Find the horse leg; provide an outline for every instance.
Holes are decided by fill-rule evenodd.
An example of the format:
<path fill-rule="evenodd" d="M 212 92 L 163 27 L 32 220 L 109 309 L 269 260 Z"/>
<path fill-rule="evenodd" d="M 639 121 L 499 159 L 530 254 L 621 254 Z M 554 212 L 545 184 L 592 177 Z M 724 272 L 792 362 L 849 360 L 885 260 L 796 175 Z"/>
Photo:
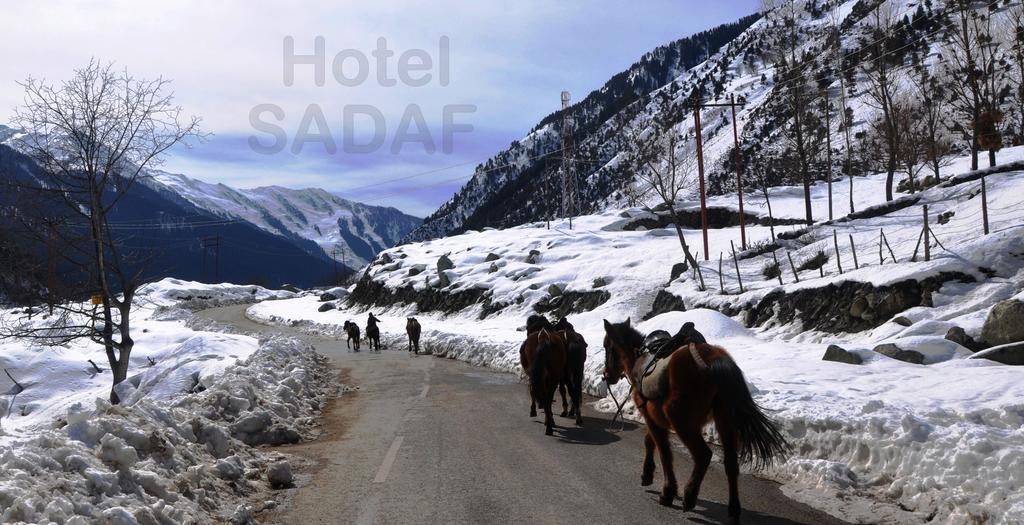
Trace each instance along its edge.
<path fill-rule="evenodd" d="M 724 465 L 728 480 L 729 491 L 728 515 L 731 524 L 738 524 L 741 512 L 741 508 L 738 493 L 738 477 L 739 473 L 738 458 L 738 438 L 734 421 L 722 411 L 716 411 L 715 416 L 716 428 L 721 440 L 724 456 Z"/>
<path fill-rule="evenodd" d="M 549 436 L 553 434 L 554 422 L 552 406 L 554 401 L 554 396 L 557 385 L 553 384 L 549 384 L 545 390 L 546 399 L 542 400 L 541 401 L 545 415 L 545 434 Z"/>
<path fill-rule="evenodd" d="M 561 381 L 558 385 L 558 389 L 561 396 L 562 404 L 562 412 L 560 413 L 560 417 L 567 417 L 569 413 L 568 410 L 568 405 L 566 395 L 566 389 L 565 382 Z"/>
<path fill-rule="evenodd" d="M 583 426 L 582 409 L 582 373 L 578 374 L 575 374 L 574 381 L 571 387 L 570 395 L 573 397 L 573 407 L 570 413 L 575 415 L 576 420 L 575 422 L 577 426 Z"/>
<path fill-rule="evenodd" d="M 530 417 L 537 417 L 536 404 L 536 400 L 533 394 L 533 388 L 528 388 L 530 395 L 531 402 L 530 407 Z"/>
<path fill-rule="evenodd" d="M 664 481 L 662 492 L 659 498 L 659 504 L 670 507 L 678 492 L 678 487 L 673 465 L 673 458 L 671 448 L 668 437 L 668 429 L 659 427 L 648 421 L 648 433 L 652 438 L 659 452 L 663 471 Z"/>
<path fill-rule="evenodd" d="M 654 438 L 649 431 L 645 435 L 645 451 L 641 477 L 641 486 L 650 486 L 653 482 L 653 477 L 655 466 L 653 455 L 656 445 Z"/>
<path fill-rule="evenodd" d="M 693 471 L 684 489 L 683 506 L 684 510 L 692 510 L 696 505 L 701 483 L 712 460 L 712 451 L 702 436 L 702 424 L 689 422 L 679 411 L 673 410 L 671 416 L 674 429 L 692 456 L 694 463 Z"/>

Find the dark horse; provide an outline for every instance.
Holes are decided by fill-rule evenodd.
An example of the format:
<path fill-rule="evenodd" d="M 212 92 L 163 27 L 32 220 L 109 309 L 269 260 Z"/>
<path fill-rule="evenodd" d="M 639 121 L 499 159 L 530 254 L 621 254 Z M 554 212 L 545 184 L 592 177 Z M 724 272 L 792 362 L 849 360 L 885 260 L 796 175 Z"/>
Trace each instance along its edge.
<path fill-rule="evenodd" d="M 555 393 L 565 374 L 568 354 L 566 342 L 562 333 L 546 328 L 528 334 L 526 341 L 521 345 L 520 352 L 521 358 L 524 368 L 528 370 L 529 386 L 532 401 L 531 408 L 531 416 L 536 416 L 535 404 L 539 404 L 545 414 L 545 435 L 552 435 L 554 426 L 551 406 L 553 402 Z"/>
<path fill-rule="evenodd" d="M 360 331 L 358 326 L 356 323 L 349 321 L 345 321 L 343 328 L 347 335 L 346 346 L 351 349 L 354 344 L 354 351 L 359 352 L 360 348 Z"/>
<path fill-rule="evenodd" d="M 406 330 L 408 338 L 408 350 L 414 352 L 414 354 L 418 355 L 419 349 L 419 342 L 421 331 L 421 324 L 414 318 L 410 316 L 407 320 Z"/>
<path fill-rule="evenodd" d="M 527 328 L 528 340 L 530 335 L 545 330 L 552 332 L 561 339 L 566 348 L 566 364 L 559 382 L 558 387 L 562 400 L 562 417 L 575 417 L 576 424 L 582 426 L 583 422 L 581 409 L 583 372 L 586 356 L 587 343 L 583 337 L 575 331 L 572 325 L 563 317 L 557 324 L 551 324 L 546 317 L 539 315 L 531 315 L 527 321 Z M 529 376 L 532 368 L 533 356 L 527 350 L 525 341 L 520 349 L 520 359 L 524 372 Z M 533 395 L 531 386 L 531 399 L 530 416 L 535 418 L 538 399 Z M 572 402 L 571 408 L 567 402 L 566 395 L 567 389 Z"/>
<path fill-rule="evenodd" d="M 659 501 L 663 505 L 670 506 L 677 495 L 677 484 L 672 465 L 673 461 L 669 438 L 670 428 L 676 432 L 694 459 L 694 467 L 683 493 L 683 508 L 689 511 L 695 507 L 701 483 L 712 458 L 712 452 L 702 436 L 702 428 L 713 419 L 721 440 L 729 489 L 728 515 L 731 523 L 738 523 L 741 510 L 737 487 L 740 461 L 754 463 L 755 468 L 766 467 L 788 452 L 789 446 L 778 429 L 752 398 L 741 370 L 727 352 L 720 347 L 701 342 L 703 338 L 689 323 L 672 341 L 678 345 L 669 357 L 666 394 L 660 399 L 645 399 L 639 392 L 637 377 L 642 374 L 644 337 L 631 327 L 629 319 L 622 323 L 614 324 L 604 321 L 606 361 L 604 376 L 611 386 L 624 376 L 634 385 L 633 400 L 647 424 L 641 486 L 653 484 L 654 467 L 653 452 L 656 447 L 660 454 L 665 482 Z"/>
<path fill-rule="evenodd" d="M 377 325 L 379 321 L 371 312 L 368 315 L 366 330 L 366 336 L 369 348 L 372 350 L 380 351 L 380 331 Z"/>

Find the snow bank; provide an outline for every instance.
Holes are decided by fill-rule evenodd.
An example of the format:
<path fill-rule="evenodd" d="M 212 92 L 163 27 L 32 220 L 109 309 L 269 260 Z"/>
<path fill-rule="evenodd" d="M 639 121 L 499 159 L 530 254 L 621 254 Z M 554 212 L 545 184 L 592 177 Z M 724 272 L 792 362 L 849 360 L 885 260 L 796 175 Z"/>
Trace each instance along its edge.
<path fill-rule="evenodd" d="M 97 397 L 92 404 L 77 403 L 69 407 L 61 429 L 43 431 L 25 442 L 0 448 L 0 522 L 125 523 L 198 523 L 239 519 L 251 515 L 251 508 L 236 505 L 239 499 L 266 490 L 265 473 L 271 459 L 250 449 L 251 444 L 291 442 L 308 433 L 326 395 L 327 378 L 313 349 L 294 340 L 272 339 L 261 341 L 258 351 L 230 366 L 196 394 L 174 396 L 166 400 L 143 396 L 116 407 Z"/>

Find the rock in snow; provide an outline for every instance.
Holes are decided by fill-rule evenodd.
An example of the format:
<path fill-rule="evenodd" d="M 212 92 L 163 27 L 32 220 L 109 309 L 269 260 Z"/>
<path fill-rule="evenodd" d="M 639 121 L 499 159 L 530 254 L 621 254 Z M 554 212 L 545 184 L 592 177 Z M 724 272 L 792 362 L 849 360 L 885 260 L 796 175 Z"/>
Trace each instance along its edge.
<path fill-rule="evenodd" d="M 1012 343 L 991 348 L 979 352 L 970 357 L 973 359 L 986 359 L 1007 365 L 1024 366 L 1024 341 L 1017 343 Z"/>
<path fill-rule="evenodd" d="M 887 343 L 876 346 L 873 351 L 891 358 L 913 364 L 924 364 L 924 355 L 918 352 L 911 350 L 904 350 L 891 343 Z"/>
<path fill-rule="evenodd" d="M 1024 302 L 1014 299 L 1009 299 L 998 303 L 990 310 L 982 328 L 982 338 L 988 345 L 997 346 L 1024 341 Z"/>
<path fill-rule="evenodd" d="M 267 478 L 272 488 L 279 489 L 291 486 L 293 479 L 290 464 L 286 461 L 278 461 L 273 463 L 268 467 L 267 474 Z"/>
<path fill-rule="evenodd" d="M 848 351 L 836 345 L 829 345 L 827 348 L 822 360 L 857 365 L 863 364 L 863 359 L 858 355 Z"/>

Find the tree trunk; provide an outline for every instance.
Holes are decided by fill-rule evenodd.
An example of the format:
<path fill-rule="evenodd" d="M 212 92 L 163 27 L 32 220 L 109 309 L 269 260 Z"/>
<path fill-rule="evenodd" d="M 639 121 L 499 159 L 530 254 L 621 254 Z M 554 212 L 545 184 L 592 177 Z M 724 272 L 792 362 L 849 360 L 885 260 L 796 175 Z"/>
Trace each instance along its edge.
<path fill-rule="evenodd" d="M 669 208 L 680 244 L 684 252 L 685 259 L 690 266 L 698 271 L 701 289 L 705 289 L 705 287 L 702 275 L 699 270 L 698 264 L 697 262 L 691 253 L 685 240 L 685 237 L 680 225 L 681 221 L 675 210 L 674 203 L 667 203 Z"/>

